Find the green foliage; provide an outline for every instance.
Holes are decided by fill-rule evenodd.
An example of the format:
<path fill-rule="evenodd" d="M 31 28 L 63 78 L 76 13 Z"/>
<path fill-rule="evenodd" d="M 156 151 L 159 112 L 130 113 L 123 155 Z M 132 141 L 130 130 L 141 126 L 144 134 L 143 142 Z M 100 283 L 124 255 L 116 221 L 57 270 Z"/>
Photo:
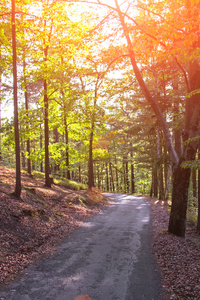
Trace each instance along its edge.
<path fill-rule="evenodd" d="M 87 185 L 76 182 L 72 180 L 69 180 L 65 178 L 54 176 L 53 179 L 55 184 L 57 184 L 65 186 L 67 188 L 74 190 L 85 190 L 87 189 Z M 32 174 L 33 174 L 34 177 L 40 179 L 44 179 L 45 177 L 45 173 L 37 171 L 34 170 Z"/>
<path fill-rule="evenodd" d="M 200 160 L 195 160 L 193 161 L 186 161 L 182 162 L 181 166 L 183 167 L 181 168 L 187 169 L 185 168 L 196 169 L 200 169 Z"/>
<path fill-rule="evenodd" d="M 70 180 L 63 178 L 55 177 L 54 180 L 55 184 L 57 184 L 65 186 L 67 188 L 74 190 L 86 190 L 88 188 L 87 185 L 73 181 L 74 180 Z"/>

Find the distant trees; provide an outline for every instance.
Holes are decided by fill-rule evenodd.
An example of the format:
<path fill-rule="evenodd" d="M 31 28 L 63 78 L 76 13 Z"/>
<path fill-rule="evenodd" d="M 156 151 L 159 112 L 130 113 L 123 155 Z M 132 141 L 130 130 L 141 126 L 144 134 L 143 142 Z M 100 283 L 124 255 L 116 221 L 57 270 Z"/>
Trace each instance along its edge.
<path fill-rule="evenodd" d="M 17 14 L 13 13 L 16 8 L 12 7 L 12 33 L 8 26 L 9 20 L 10 8 L 7 2 L 1 3 L 2 13 L 0 17 L 1 25 L 0 38 L 1 42 L 0 55 L 4 58 L 1 63 L 1 95 L 3 104 L 11 89 L 9 80 L 12 68 L 13 73 L 15 114 L 14 121 L 8 120 L 3 122 L 1 144 L 3 157 L 5 157 L 5 147 L 9 147 L 9 154 L 15 144 L 17 181 L 15 194 L 19 195 L 21 190 L 19 173 L 21 165 L 26 166 L 29 174 L 33 168 L 43 170 L 43 164 L 45 160 L 45 184 L 50 187 L 50 173 L 65 176 L 69 179 L 83 180 L 91 187 L 96 186 L 104 190 L 148 193 L 160 199 L 167 199 L 170 195 L 170 178 L 172 178 L 172 206 L 168 231 L 184 237 L 189 184 L 191 169 L 197 169 L 199 165 L 195 161 L 199 144 L 200 125 L 199 84 L 200 69 L 199 60 L 199 24 L 198 13 L 200 6 L 199 1 L 164 1 L 160 4 L 156 1 L 135 2 L 127 0 L 121 4 L 117 0 L 113 1 L 113 6 L 105 1 L 71 1 L 51 2 L 41 1 L 34 3 L 17 3 Z M 197 189 L 195 185 L 197 172 L 193 170 L 193 191 Z M 13 50 L 13 69 L 10 60 L 11 46 L 11 34 Z M 13 124 L 15 128 L 15 143 L 13 139 Z M 84 10 L 88 2 L 90 12 Z M 101 10 L 101 14 L 97 14 L 96 6 Z M 16 67 L 20 76 L 16 79 Z M 17 29 L 17 36 L 15 36 L 15 25 Z M 87 23 L 85 18 L 87 12 Z"/>

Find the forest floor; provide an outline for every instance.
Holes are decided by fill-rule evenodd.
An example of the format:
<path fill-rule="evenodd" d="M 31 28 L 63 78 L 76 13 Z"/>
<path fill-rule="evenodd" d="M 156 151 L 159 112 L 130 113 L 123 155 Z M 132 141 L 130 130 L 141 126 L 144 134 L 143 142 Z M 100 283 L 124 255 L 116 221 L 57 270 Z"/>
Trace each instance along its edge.
<path fill-rule="evenodd" d="M 20 275 L 26 271 L 27 267 L 36 261 L 45 257 L 55 251 L 57 246 L 74 230 L 82 225 L 89 217 L 100 212 L 107 206 L 111 204 L 110 200 L 103 198 L 95 191 L 91 194 L 84 190 L 76 191 L 71 190 L 59 185 L 53 184 L 51 189 L 44 187 L 44 181 L 33 178 L 25 174 L 22 174 L 22 191 L 21 198 L 17 199 L 10 194 L 14 191 L 15 181 L 15 171 L 7 168 L 0 165 L 0 226 L 1 230 L 0 235 L 0 288 L 3 288 Z M 167 232 L 167 228 L 169 216 L 167 204 L 150 198 L 146 198 L 152 203 L 153 213 L 153 247 L 163 278 L 164 288 L 169 296 L 169 299 L 179 300 L 188 299 L 200 299 L 200 237 L 197 233 L 194 225 L 188 224 L 187 229 L 186 238 L 180 238 L 172 235 Z"/>

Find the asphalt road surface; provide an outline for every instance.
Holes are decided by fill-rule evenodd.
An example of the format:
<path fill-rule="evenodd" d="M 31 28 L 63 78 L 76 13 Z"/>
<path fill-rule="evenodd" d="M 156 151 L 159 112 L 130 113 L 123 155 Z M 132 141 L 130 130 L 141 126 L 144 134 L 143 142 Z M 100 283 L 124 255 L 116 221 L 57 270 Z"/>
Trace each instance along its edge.
<path fill-rule="evenodd" d="M 0 292 L 0 300 L 70 300 L 89 299 L 96 300 L 138 300 L 142 299 L 155 300 L 163 300 L 161 282 L 159 272 L 154 259 L 151 243 L 151 205 L 144 198 L 127 195 L 110 194 L 115 200 L 114 204 L 107 208 L 101 213 L 91 218 L 80 228 L 74 232 L 62 243 L 57 252 L 44 261 L 38 262 L 38 264 L 30 267 L 25 275 L 4 290 Z"/>

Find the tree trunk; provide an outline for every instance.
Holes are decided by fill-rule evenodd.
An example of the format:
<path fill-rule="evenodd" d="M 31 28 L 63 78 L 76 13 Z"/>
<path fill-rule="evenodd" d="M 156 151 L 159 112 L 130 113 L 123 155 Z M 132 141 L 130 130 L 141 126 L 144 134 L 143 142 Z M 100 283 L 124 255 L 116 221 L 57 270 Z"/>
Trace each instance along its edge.
<path fill-rule="evenodd" d="M 25 102 L 26 116 L 26 131 L 28 135 L 27 141 L 26 142 L 26 146 L 28 155 L 27 164 L 27 171 L 31 176 L 31 168 L 30 151 L 30 147 L 29 130 L 29 114 L 28 109 L 29 111 L 28 98 L 27 86 L 26 77 L 26 65 L 25 58 L 24 56 L 23 65 L 24 78 L 25 92 L 24 94 L 25 98 Z"/>
<path fill-rule="evenodd" d="M 15 0 L 12 0 L 12 40 L 13 60 L 13 84 L 14 104 L 14 118 L 15 138 L 15 148 L 16 168 L 16 177 L 15 192 L 12 194 L 17 197 L 20 197 L 21 193 L 21 178 L 20 157 L 20 151 L 19 132 L 18 111 L 17 87 L 17 64 L 16 43 L 16 34 L 15 13 Z"/>
<path fill-rule="evenodd" d="M 163 177 L 163 173 L 162 156 L 162 152 L 161 135 L 159 129 L 157 129 L 157 147 L 158 165 L 157 170 L 158 168 L 158 184 L 159 196 L 159 200 L 163 200 L 164 198 L 164 194 Z"/>
<path fill-rule="evenodd" d="M 172 200 L 172 204 L 168 229 L 170 233 L 183 237 L 185 236 L 186 222 L 187 205 L 188 195 L 188 191 L 191 171 L 190 168 L 184 169 L 181 166 L 182 161 L 180 163 L 173 172 L 173 189 Z"/>
<path fill-rule="evenodd" d="M 71 178 L 70 174 L 69 159 L 69 143 L 68 128 L 66 121 L 65 123 L 65 134 L 66 150 L 65 156 L 66 160 L 66 176 L 69 181 Z"/>
<path fill-rule="evenodd" d="M 196 197 L 197 195 L 197 191 L 196 176 L 196 169 L 192 169 L 192 183 L 193 197 L 197 198 Z"/>
<path fill-rule="evenodd" d="M 170 156 L 171 161 L 173 165 L 173 179 L 172 206 L 169 224 L 169 231 L 179 236 L 184 236 L 185 232 L 186 215 L 190 170 L 181 168 L 180 160 L 173 144 L 169 128 L 163 115 L 158 103 L 151 95 L 144 81 L 140 71 L 138 68 L 136 61 L 132 43 L 129 34 L 129 30 L 126 25 L 124 18 L 124 16 L 121 11 L 117 0 L 115 0 L 116 7 L 127 43 L 130 59 L 137 80 L 142 90 L 145 97 L 150 104 L 155 113 L 163 131 L 166 143 Z M 200 89 L 200 67 L 197 59 L 193 59 L 190 65 L 189 76 L 189 81 L 190 91 L 196 92 L 186 99 L 185 123 L 185 140 L 190 139 L 183 155 L 184 160 L 194 160 L 195 155 L 197 147 L 194 138 L 200 134 L 199 130 L 200 116 L 200 109 L 199 94 L 198 90 Z M 200 46 L 200 38 L 194 45 L 194 49 Z M 200 7 L 200 3 L 196 5 Z"/>
<path fill-rule="evenodd" d="M 191 91 L 196 91 L 189 96 L 186 99 L 185 127 L 184 137 L 184 141 L 187 141 L 183 153 L 183 161 L 191 161 L 195 160 L 196 152 L 198 148 L 198 142 L 196 137 L 200 135 L 200 129 L 199 131 L 200 121 L 200 102 L 199 100 L 200 96 L 198 91 L 200 88 L 200 67 L 197 60 L 196 62 L 195 58 L 190 65 L 189 73 L 190 85 Z M 169 227 L 169 232 L 183 237 L 185 236 L 186 222 L 186 215 L 188 196 L 188 192 L 191 169 L 182 169 L 180 162 L 178 166 L 179 167 L 175 167 L 173 173 L 173 187 L 172 204 L 172 208 L 170 216 Z"/>
<path fill-rule="evenodd" d="M 108 165 L 106 161 L 105 165 L 106 167 L 106 191 L 109 191 L 109 178 L 108 169 Z"/>
<path fill-rule="evenodd" d="M 92 128 L 90 135 L 89 152 L 88 170 L 88 187 L 90 188 L 95 187 L 94 178 L 93 160 L 93 125 Z"/>
<path fill-rule="evenodd" d="M 158 183 L 157 168 L 157 164 L 155 164 L 153 168 L 153 193 L 155 198 L 159 197 L 158 196 Z"/>
<path fill-rule="evenodd" d="M 43 144 L 42 139 L 43 141 L 42 131 L 42 127 L 40 123 L 40 129 L 41 133 L 40 136 L 40 150 L 42 150 Z M 43 172 L 43 161 L 41 161 L 40 166 L 40 171 Z"/>
<path fill-rule="evenodd" d="M 2 144 L 1 135 L 1 131 L 0 132 L 0 163 L 2 160 Z M 2 123 L 2 122 L 1 115 L 2 117 L 1 110 L 1 99 L 0 102 L 0 128 L 1 130 Z M 1 98 L 1 88 L 2 80 L 2 76 L 0 73 L 0 100 Z M 1 48 L 0 50 L 0 61 L 1 59 Z"/>
<path fill-rule="evenodd" d="M 172 162 L 176 165 L 178 165 L 179 161 L 179 159 L 174 147 L 172 140 L 171 134 L 169 130 L 169 128 L 165 119 L 158 103 L 156 99 L 152 97 L 150 92 L 148 89 L 147 85 L 146 85 L 139 69 L 137 65 L 135 54 L 129 33 L 130 32 L 125 22 L 124 17 L 120 8 L 117 0 L 114 0 L 119 16 L 120 21 L 127 43 L 129 55 L 132 67 L 140 87 L 146 99 L 150 104 L 153 110 L 154 111 L 163 131 L 165 139 Z"/>
<path fill-rule="evenodd" d="M 135 192 L 135 187 L 134 174 L 134 170 L 133 157 L 132 142 L 130 145 L 131 149 L 130 153 L 131 159 L 131 194 L 134 194 Z"/>
<path fill-rule="evenodd" d="M 200 235 L 200 169 L 198 169 L 198 209 L 197 224 L 197 231 Z M 200 160 L 200 147 L 199 145 L 198 154 L 198 160 Z"/>
<path fill-rule="evenodd" d="M 116 183 L 116 187 L 118 193 L 119 191 L 119 184 L 118 171 L 116 166 L 115 171 Z M 117 167 L 117 160 L 115 155 L 115 164 Z"/>
<path fill-rule="evenodd" d="M 126 166 L 125 170 L 125 174 L 126 186 L 126 192 L 129 193 L 129 174 L 128 161 L 128 157 L 126 157 L 126 162 L 125 166 Z"/>
<path fill-rule="evenodd" d="M 82 182 L 81 177 L 81 165 L 79 161 L 79 183 L 81 183 Z"/>
<path fill-rule="evenodd" d="M 57 127 L 56 129 L 55 127 L 53 131 L 54 135 L 54 142 L 57 143 L 59 142 L 59 135 Z M 52 169 L 54 169 L 54 173 L 57 174 L 58 174 L 59 169 L 59 165 L 56 161 L 54 164 L 54 168 Z"/>
<path fill-rule="evenodd" d="M 113 177 L 112 166 L 110 162 L 109 163 L 109 167 L 110 177 L 111 191 L 114 192 L 115 192 L 114 180 Z"/>
<path fill-rule="evenodd" d="M 49 134 L 48 117 L 48 105 L 47 88 L 47 82 L 45 78 L 44 83 L 44 102 L 45 118 L 45 122 L 44 127 L 45 127 L 44 131 L 45 135 L 45 186 L 50 187 L 51 187 L 51 183 L 49 175 L 50 174 L 49 157 Z"/>

